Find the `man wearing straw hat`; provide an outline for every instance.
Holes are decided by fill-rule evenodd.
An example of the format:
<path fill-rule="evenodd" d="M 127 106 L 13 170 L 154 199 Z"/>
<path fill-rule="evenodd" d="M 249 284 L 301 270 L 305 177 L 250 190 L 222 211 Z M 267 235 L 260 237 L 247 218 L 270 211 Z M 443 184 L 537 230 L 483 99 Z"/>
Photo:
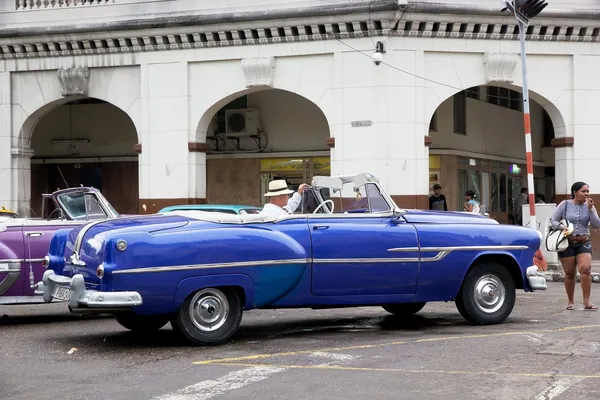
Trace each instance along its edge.
<path fill-rule="evenodd" d="M 275 216 L 293 214 L 302 201 L 302 195 L 304 188 L 308 186 L 307 184 L 301 184 L 298 189 L 298 192 L 294 192 L 293 190 L 289 189 L 285 180 L 274 180 L 269 183 L 269 192 L 265 193 L 265 197 L 269 198 L 269 203 L 265 204 L 260 214 L 264 213 Z M 292 197 L 288 196 L 293 193 Z"/>

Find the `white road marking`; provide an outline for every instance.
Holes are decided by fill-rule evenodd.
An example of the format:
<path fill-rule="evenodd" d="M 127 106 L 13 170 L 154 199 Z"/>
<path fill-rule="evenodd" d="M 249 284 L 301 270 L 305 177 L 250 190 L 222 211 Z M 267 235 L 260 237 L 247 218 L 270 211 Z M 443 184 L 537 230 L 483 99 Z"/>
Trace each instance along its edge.
<path fill-rule="evenodd" d="M 533 333 L 526 334 L 525 337 L 526 337 L 531 341 L 537 343 L 550 343 L 552 340 L 546 337 L 542 334 L 541 333 L 537 333 L 531 332 Z"/>
<path fill-rule="evenodd" d="M 338 361 L 345 361 L 352 360 L 358 357 L 358 356 L 344 354 L 340 354 L 324 352 L 317 351 L 315 352 L 310 353 L 310 355 L 318 357 L 327 358 L 331 360 Z"/>
<path fill-rule="evenodd" d="M 175 392 L 159 396 L 153 398 L 153 400 L 206 400 L 225 393 L 232 390 L 238 389 L 249 384 L 267 379 L 271 375 L 285 370 L 284 368 L 270 367 L 254 367 L 233 372 L 215 380 L 206 380 L 179 390 Z"/>
<path fill-rule="evenodd" d="M 323 352 L 317 351 L 309 354 L 310 356 L 328 359 L 331 361 L 319 365 L 317 366 L 337 365 L 339 362 L 352 360 L 359 357 L 359 356 L 335 353 Z"/>
<path fill-rule="evenodd" d="M 551 400 L 555 398 L 567 390 L 573 385 L 578 382 L 582 380 L 582 378 L 563 378 L 553 383 L 535 397 L 534 400 Z"/>

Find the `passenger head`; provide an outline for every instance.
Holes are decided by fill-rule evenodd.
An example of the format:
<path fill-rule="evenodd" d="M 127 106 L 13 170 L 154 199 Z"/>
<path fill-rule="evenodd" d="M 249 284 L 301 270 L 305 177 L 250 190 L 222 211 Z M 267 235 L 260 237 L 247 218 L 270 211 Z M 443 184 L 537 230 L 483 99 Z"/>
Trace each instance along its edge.
<path fill-rule="evenodd" d="M 289 194 L 293 194 L 293 191 L 289 189 L 285 180 L 280 179 L 269 182 L 269 191 L 264 196 L 268 198 L 269 202 L 278 206 L 281 207 L 285 206 L 287 203 L 289 198 Z"/>

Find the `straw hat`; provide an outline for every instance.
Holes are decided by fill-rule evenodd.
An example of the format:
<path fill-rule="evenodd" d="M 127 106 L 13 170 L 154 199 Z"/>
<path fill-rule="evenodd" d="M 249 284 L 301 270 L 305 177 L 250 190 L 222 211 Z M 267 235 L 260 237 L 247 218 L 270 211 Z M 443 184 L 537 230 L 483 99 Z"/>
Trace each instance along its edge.
<path fill-rule="evenodd" d="M 269 192 L 268 192 L 263 196 L 267 197 L 270 197 L 294 193 L 294 191 L 289 189 L 285 180 L 275 180 L 270 182 L 269 183 Z"/>

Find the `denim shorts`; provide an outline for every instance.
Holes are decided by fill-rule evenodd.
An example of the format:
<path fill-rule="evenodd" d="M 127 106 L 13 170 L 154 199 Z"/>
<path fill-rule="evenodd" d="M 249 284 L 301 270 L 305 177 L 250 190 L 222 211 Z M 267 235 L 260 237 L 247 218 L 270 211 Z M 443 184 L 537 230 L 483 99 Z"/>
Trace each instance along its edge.
<path fill-rule="evenodd" d="M 579 254 L 587 253 L 592 254 L 592 245 L 590 240 L 580 242 L 569 242 L 568 248 L 564 251 L 558 253 L 559 257 L 560 258 L 575 257 Z"/>

